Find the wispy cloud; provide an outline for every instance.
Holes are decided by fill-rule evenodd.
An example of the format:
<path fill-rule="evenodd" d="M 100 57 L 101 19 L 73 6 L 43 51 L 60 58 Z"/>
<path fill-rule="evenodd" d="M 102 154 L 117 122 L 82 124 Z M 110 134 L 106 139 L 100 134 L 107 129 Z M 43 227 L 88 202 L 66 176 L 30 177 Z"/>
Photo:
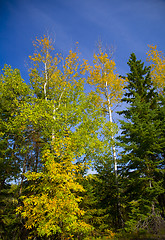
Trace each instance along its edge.
<path fill-rule="evenodd" d="M 94 25 L 108 33 L 108 34 L 112 39 L 116 39 L 125 43 L 129 48 L 133 48 L 137 47 L 144 50 L 145 43 L 143 37 L 145 34 L 144 27 L 146 27 L 146 33 L 148 33 L 149 29 L 153 30 L 155 22 L 161 21 L 162 16 L 164 15 L 163 12 L 165 9 L 165 2 L 161 0 L 147 0 L 131 1 L 133 0 L 122 1 L 118 0 L 114 1 L 110 1 L 102 0 L 104 1 L 94 0 L 82 1 L 82 2 L 73 0 L 78 12 L 85 20 L 93 23 Z M 78 6 L 78 2 L 81 4 Z M 141 27 L 141 32 L 139 31 Z"/>

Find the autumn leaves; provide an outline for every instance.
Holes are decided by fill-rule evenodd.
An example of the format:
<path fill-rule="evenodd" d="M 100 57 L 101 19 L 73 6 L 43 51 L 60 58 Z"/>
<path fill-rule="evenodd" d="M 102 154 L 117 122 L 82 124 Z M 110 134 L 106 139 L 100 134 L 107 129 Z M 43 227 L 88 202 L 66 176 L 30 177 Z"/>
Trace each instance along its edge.
<path fill-rule="evenodd" d="M 126 179 L 120 177 L 124 174 L 124 167 L 128 166 L 128 162 L 124 164 L 126 153 L 118 158 L 115 135 L 118 128 L 113 122 L 113 107 L 120 103 L 124 92 L 129 91 L 128 85 L 139 77 L 136 88 L 143 83 L 142 69 L 138 61 L 131 61 L 132 70 L 135 66 L 134 80 L 129 74 L 130 79 L 121 77 L 117 74 L 115 62 L 101 47 L 93 57 L 93 65 L 86 60 L 81 61 L 77 44 L 74 51 L 70 50 L 68 55 L 64 57 L 60 54 L 55 52 L 52 40 L 44 36 L 34 42 L 34 54 L 30 57 L 30 66 L 29 70 L 30 82 L 29 86 L 23 81 L 18 70 L 12 70 L 10 66 L 5 66 L 0 79 L 1 92 L 0 96 L 1 116 L 1 122 L 0 134 L 1 140 L 0 151 L 1 189 L 5 189 L 8 182 L 16 180 L 21 182 L 16 186 L 19 190 L 20 198 L 16 197 L 16 208 L 19 218 L 23 219 L 25 228 L 29 230 L 28 234 L 24 228 L 24 239 L 39 236 L 44 238 L 51 237 L 55 239 L 78 238 L 84 239 L 97 226 L 100 231 L 112 233 L 110 229 L 115 229 L 115 223 L 127 220 L 128 214 L 123 211 L 129 211 L 128 204 L 124 201 L 129 198 L 129 194 L 121 192 L 120 186 L 127 188 Z M 156 49 L 156 47 L 151 46 L 147 57 L 151 66 L 151 77 L 157 91 L 163 94 L 165 67 L 165 60 L 163 54 Z M 99 174 L 87 177 L 87 171 L 92 166 Z M 121 220 L 119 205 L 124 213 Z M 136 180 L 130 178 L 131 185 Z M 129 125 L 122 123 L 125 128 Z M 87 94 L 85 90 L 86 85 L 88 89 Z M 98 190 L 102 195 L 98 196 Z M 137 134 L 141 131 L 137 129 Z M 5 172 L 3 165 L 7 170 Z"/>

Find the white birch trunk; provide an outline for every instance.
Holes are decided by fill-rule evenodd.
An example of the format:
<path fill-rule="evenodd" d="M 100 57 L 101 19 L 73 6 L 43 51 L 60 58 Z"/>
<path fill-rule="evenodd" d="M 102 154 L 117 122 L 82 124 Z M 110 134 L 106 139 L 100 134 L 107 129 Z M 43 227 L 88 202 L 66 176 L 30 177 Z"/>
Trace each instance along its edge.
<path fill-rule="evenodd" d="M 55 137 L 55 133 L 53 128 L 52 130 L 52 144 L 54 143 Z M 53 120 L 55 120 L 55 104 L 53 107 Z"/>
<path fill-rule="evenodd" d="M 47 60 L 45 63 L 45 79 L 44 88 L 44 92 L 45 100 L 47 100 L 47 93 L 46 89 L 48 80 L 47 65 Z"/>
<path fill-rule="evenodd" d="M 55 116 L 56 110 L 58 110 L 60 106 L 62 97 L 64 93 L 65 89 L 65 87 L 59 98 L 59 101 L 58 106 L 59 107 L 55 108 L 55 104 L 54 103 L 53 110 L 53 120 L 57 119 L 56 118 Z M 55 138 L 55 133 L 53 128 L 52 133 L 52 144 L 54 142 Z"/>
<path fill-rule="evenodd" d="M 114 136 L 112 131 L 112 136 L 111 136 L 113 144 L 112 147 L 113 156 L 114 166 L 114 170 L 116 178 L 117 181 L 117 163 L 116 150 L 114 142 Z M 106 95 L 108 103 L 108 110 L 109 120 L 112 124 L 113 123 L 112 116 L 111 103 L 109 97 L 107 83 L 106 81 Z"/>
<path fill-rule="evenodd" d="M 44 94 L 46 102 L 47 100 L 47 90 L 46 87 L 47 89 L 48 80 L 48 76 L 47 61 L 47 57 L 46 55 L 45 69 L 45 77 L 44 90 Z M 52 144 L 54 142 L 55 136 L 54 129 L 52 129 Z M 55 120 L 55 105 L 53 108 L 53 120 Z"/>

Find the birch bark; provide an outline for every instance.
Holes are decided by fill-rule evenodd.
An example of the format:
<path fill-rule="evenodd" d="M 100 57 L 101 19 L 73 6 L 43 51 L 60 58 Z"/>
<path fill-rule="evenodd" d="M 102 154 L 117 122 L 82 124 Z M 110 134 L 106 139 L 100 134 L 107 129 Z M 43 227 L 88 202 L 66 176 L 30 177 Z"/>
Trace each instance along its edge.
<path fill-rule="evenodd" d="M 116 149 L 114 141 L 114 137 L 113 130 L 112 131 L 112 137 L 111 135 L 112 141 L 112 149 L 113 157 L 114 165 L 114 169 L 116 180 L 117 182 L 117 160 L 116 153 Z M 113 123 L 112 116 L 111 104 L 108 91 L 108 87 L 107 80 L 105 84 L 106 92 L 106 96 L 108 104 L 108 111 L 109 119 L 110 123 Z"/>

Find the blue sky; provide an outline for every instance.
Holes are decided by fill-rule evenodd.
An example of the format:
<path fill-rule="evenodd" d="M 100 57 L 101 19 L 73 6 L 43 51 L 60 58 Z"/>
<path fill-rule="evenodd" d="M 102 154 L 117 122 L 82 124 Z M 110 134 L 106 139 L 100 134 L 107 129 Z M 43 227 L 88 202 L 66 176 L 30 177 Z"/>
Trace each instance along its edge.
<path fill-rule="evenodd" d="M 33 48 L 32 41 L 42 36 L 48 32 L 51 37 L 55 39 L 55 48 L 59 51 L 65 54 L 73 47 L 76 42 L 79 42 L 79 48 L 81 53 L 81 57 L 91 61 L 98 40 L 102 41 L 104 45 L 111 46 L 113 45 L 115 49 L 114 58 L 117 65 L 117 69 L 120 74 L 126 74 L 129 70 L 127 64 L 128 58 L 133 51 L 140 60 L 145 61 L 148 48 L 148 44 L 157 45 L 159 50 L 165 52 L 165 0 L 0 0 L 0 69 L 5 63 L 9 64 L 14 68 L 20 69 L 22 77 L 28 82 L 28 77 L 26 64 L 29 55 L 33 54 Z"/>

